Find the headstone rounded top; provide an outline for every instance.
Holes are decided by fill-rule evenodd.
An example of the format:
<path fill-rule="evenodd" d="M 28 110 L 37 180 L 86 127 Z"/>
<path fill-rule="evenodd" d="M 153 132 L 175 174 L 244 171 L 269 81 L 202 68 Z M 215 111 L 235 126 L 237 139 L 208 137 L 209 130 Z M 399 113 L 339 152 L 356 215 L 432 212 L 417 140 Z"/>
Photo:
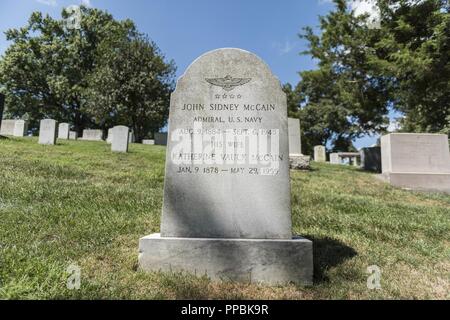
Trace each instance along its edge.
<path fill-rule="evenodd" d="M 221 87 L 227 92 L 233 93 L 234 89 L 245 85 L 247 90 L 256 90 L 258 87 L 267 89 L 268 83 L 280 92 L 282 92 L 281 84 L 279 80 L 271 71 L 270 67 L 259 57 L 255 54 L 245 50 L 237 48 L 221 48 L 207 52 L 200 56 L 190 64 L 183 75 L 178 79 L 175 91 L 179 89 L 183 89 L 187 86 L 194 86 L 200 90 L 207 86 L 214 87 Z M 204 77 L 208 73 L 208 78 L 203 79 L 204 81 L 193 82 L 192 79 Z"/>
<path fill-rule="evenodd" d="M 113 129 L 118 130 L 128 130 L 129 132 L 129 128 L 127 126 L 119 125 L 114 127 L 113 128 Z"/>

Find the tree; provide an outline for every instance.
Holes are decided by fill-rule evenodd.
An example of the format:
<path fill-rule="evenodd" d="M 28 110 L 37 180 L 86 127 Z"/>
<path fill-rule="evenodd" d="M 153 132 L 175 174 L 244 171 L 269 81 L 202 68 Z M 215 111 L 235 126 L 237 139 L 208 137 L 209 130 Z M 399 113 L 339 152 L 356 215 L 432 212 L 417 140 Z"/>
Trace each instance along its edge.
<path fill-rule="evenodd" d="M 383 130 L 387 125 L 387 119 L 388 105 L 390 97 L 390 79 L 380 72 L 382 63 L 380 59 L 380 52 L 374 49 L 374 44 L 379 42 L 381 34 L 379 30 L 371 28 L 367 21 L 367 16 L 357 16 L 349 9 L 345 0 L 334 0 L 337 8 L 324 17 L 320 17 L 321 35 L 316 35 L 311 27 L 306 27 L 300 37 L 308 41 L 308 49 L 301 54 L 307 54 L 318 60 L 318 70 L 300 72 L 301 80 L 297 87 L 303 106 L 300 114 L 309 154 L 314 143 L 325 145 L 330 142 L 335 150 L 346 151 L 352 148 L 352 140 L 366 134 L 372 134 Z"/>
<path fill-rule="evenodd" d="M 378 4 L 381 11 L 381 22 L 383 38 L 375 45 L 375 49 L 382 50 L 384 63 L 383 68 L 383 73 L 392 80 L 394 92 L 393 99 L 394 107 L 405 115 L 401 123 L 402 131 L 417 132 L 442 132 L 450 135 L 450 27 L 449 0 L 443 0 L 379 0 Z"/>
<path fill-rule="evenodd" d="M 63 10 L 61 20 L 57 20 L 37 12 L 32 14 L 27 25 L 19 29 L 11 29 L 6 32 L 7 39 L 13 42 L 0 61 L 0 85 L 6 96 L 8 113 L 12 116 L 19 117 L 26 113 L 30 116 L 31 126 L 36 127 L 39 120 L 48 117 L 73 124 L 79 133 L 86 127 L 97 127 L 106 129 L 106 124 L 112 125 L 110 117 L 99 118 L 96 108 L 102 109 L 107 108 L 99 98 L 95 101 L 100 104 L 94 105 L 89 100 L 102 94 L 95 95 L 95 85 L 99 81 L 97 77 L 104 74 L 104 59 L 113 56 L 115 51 L 121 49 L 114 47 L 116 43 L 126 44 L 142 40 L 142 35 L 138 33 L 133 22 L 129 20 L 117 21 L 109 14 L 100 10 L 81 6 L 81 19 L 79 28 L 69 28 L 65 22 L 70 16 L 69 11 Z M 127 82 L 127 79 L 122 79 L 127 92 L 126 96 L 143 94 L 148 90 L 155 94 L 154 88 L 141 88 L 145 83 Z M 153 122 L 154 127 L 163 127 L 165 119 L 163 115 L 160 119 L 141 114 L 140 122 Z M 147 66 L 148 59 L 141 61 L 135 60 L 135 68 L 150 71 L 155 71 Z M 158 50 L 154 50 L 157 46 L 145 47 L 142 55 L 153 54 L 163 59 Z M 110 98 L 109 105 L 121 105 L 120 92 Z M 168 97 L 165 92 L 160 98 L 167 103 Z M 136 126 L 134 122 L 125 122 L 131 126 Z M 109 72 L 118 72 L 116 68 Z M 168 79 L 161 79 L 162 83 Z"/>
<path fill-rule="evenodd" d="M 92 116 L 106 128 L 116 123 L 121 123 L 133 128 L 136 139 L 141 140 L 151 133 L 156 132 L 165 124 L 168 118 L 170 94 L 174 87 L 173 76 L 174 78 L 175 67 L 173 61 L 167 64 L 155 43 L 150 41 L 144 35 L 138 35 L 130 39 L 114 39 L 113 43 L 108 43 L 103 53 L 99 65 L 89 78 L 90 85 L 86 107 L 86 112 Z M 115 50 L 109 50 L 112 46 Z"/>
<path fill-rule="evenodd" d="M 334 150 L 352 149 L 351 141 L 364 134 L 383 133 L 387 130 L 387 112 L 390 107 L 402 113 L 401 130 L 409 132 L 440 132 L 450 135 L 450 17 L 448 0 L 375 0 L 380 12 L 380 21 L 379 28 L 375 28 L 368 22 L 368 15 L 356 16 L 349 6 L 349 1 L 335 0 L 336 9 L 324 17 L 320 17 L 320 34 L 316 35 L 309 26 L 300 36 L 308 42 L 308 50 L 303 54 L 309 54 L 318 61 L 318 69 L 299 73 L 302 78 L 296 89 L 301 99 L 299 113 L 308 149 L 314 144 L 331 143 Z"/>

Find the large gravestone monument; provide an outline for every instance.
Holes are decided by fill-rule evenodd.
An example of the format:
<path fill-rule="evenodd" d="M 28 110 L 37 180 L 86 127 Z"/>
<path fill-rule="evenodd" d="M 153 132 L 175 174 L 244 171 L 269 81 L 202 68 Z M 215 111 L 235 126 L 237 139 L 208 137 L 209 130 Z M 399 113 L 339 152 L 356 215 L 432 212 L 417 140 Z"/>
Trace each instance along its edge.
<path fill-rule="evenodd" d="M 39 138 L 39 144 L 48 145 L 53 145 L 56 143 L 57 133 L 57 123 L 55 120 L 51 119 L 45 119 L 40 121 Z"/>
<path fill-rule="evenodd" d="M 448 139 L 447 135 L 439 134 L 392 133 L 381 137 L 382 175 L 379 176 L 394 186 L 415 190 L 441 191 L 450 193 L 450 155 Z"/>
<path fill-rule="evenodd" d="M 265 63 L 252 53 L 238 49 L 220 49 L 205 54 L 196 60 L 178 81 L 175 92 L 171 95 L 168 143 L 161 234 L 154 234 L 140 239 L 139 252 L 139 264 L 141 269 L 151 271 L 186 271 L 201 275 L 205 274 L 214 279 L 260 282 L 272 284 L 289 282 L 312 284 L 313 270 L 312 241 L 298 237 L 292 237 L 291 224 L 288 130 L 286 99 L 279 82 Z"/>
<path fill-rule="evenodd" d="M 111 150 L 114 152 L 128 152 L 129 137 L 130 131 L 128 127 L 124 126 L 116 126 L 112 129 L 112 133 Z"/>
<path fill-rule="evenodd" d="M 319 145 L 314 147 L 314 160 L 317 162 L 326 162 L 326 150 L 324 146 Z"/>
<path fill-rule="evenodd" d="M 58 126 L 58 139 L 66 140 L 70 139 L 69 138 L 70 127 L 68 123 L 60 123 Z"/>

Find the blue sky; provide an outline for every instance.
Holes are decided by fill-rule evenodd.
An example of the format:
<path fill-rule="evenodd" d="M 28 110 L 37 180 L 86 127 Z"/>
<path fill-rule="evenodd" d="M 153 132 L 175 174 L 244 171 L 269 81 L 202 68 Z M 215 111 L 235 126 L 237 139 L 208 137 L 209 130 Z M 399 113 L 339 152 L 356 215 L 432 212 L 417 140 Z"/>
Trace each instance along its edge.
<path fill-rule="evenodd" d="M 40 11 L 59 18 L 62 7 L 84 3 L 97 8 L 105 9 L 119 19 L 131 18 L 137 25 L 139 30 L 149 35 L 158 45 L 167 58 L 175 60 L 178 69 L 176 75 L 181 75 L 189 64 L 202 53 L 221 47 L 238 47 L 255 53 L 267 62 L 282 83 L 290 82 L 295 85 L 300 80 L 298 72 L 314 68 L 316 63 L 308 56 L 299 55 L 299 52 L 306 48 L 305 43 L 297 35 L 304 26 L 318 26 L 318 15 L 324 15 L 334 7 L 328 0 L 165 0 L 43 0 L 1 0 L 0 5 L 0 31 L 25 25 L 32 11 Z M 362 138 L 356 142 L 356 147 L 369 146 L 375 142 L 375 138 Z M 3 33 L 0 37 L 0 55 L 9 46 Z"/>

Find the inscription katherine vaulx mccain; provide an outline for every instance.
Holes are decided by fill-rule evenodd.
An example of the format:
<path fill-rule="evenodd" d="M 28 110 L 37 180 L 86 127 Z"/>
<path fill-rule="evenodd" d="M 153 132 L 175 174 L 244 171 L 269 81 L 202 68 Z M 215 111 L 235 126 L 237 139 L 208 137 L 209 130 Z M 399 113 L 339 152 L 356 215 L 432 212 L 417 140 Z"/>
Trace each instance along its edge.
<path fill-rule="evenodd" d="M 249 78 L 233 78 L 232 76 L 228 75 L 223 78 L 206 78 L 205 80 L 212 85 L 221 87 L 226 91 L 231 91 L 237 87 L 248 83 L 253 79 Z"/>

